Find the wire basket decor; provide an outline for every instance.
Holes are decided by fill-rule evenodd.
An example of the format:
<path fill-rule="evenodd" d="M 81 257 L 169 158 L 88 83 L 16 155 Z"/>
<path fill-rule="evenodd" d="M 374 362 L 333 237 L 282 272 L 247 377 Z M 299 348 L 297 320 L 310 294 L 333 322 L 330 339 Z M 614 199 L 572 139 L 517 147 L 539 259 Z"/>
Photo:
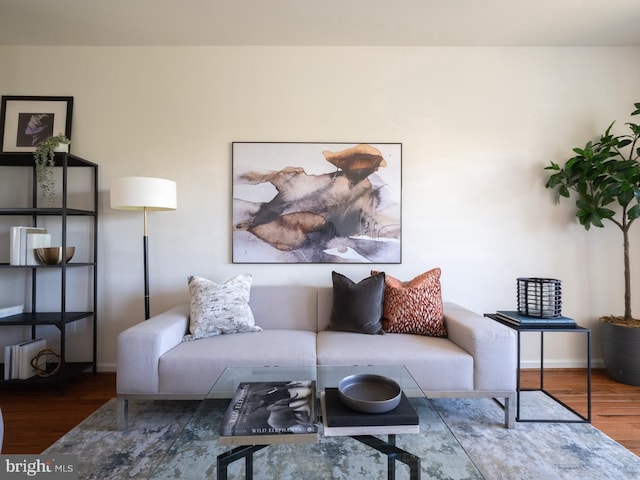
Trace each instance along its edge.
<path fill-rule="evenodd" d="M 531 317 L 544 318 L 554 318 L 562 316 L 561 309 L 561 281 L 556 279 L 546 278 L 517 278 L 517 285 L 518 314 Z"/>

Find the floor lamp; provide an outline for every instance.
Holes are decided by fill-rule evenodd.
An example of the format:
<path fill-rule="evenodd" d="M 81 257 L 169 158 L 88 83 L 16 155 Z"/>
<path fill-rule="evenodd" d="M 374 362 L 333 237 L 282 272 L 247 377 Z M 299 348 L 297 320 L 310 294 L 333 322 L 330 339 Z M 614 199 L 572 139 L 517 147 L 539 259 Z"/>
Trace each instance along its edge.
<path fill-rule="evenodd" d="M 152 210 L 162 211 L 175 210 L 177 205 L 176 183 L 170 180 L 150 177 L 122 177 L 111 179 L 111 208 L 126 210 L 142 210 L 144 215 L 144 227 L 143 242 L 144 256 L 145 320 L 150 318 L 149 297 L 148 239 L 147 226 L 147 211 Z"/>

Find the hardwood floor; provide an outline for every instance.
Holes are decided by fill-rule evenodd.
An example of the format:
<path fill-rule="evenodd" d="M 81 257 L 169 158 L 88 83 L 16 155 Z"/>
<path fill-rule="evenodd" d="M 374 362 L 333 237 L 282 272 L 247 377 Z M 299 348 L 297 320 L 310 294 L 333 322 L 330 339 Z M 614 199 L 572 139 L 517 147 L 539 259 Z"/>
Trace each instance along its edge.
<path fill-rule="evenodd" d="M 592 374 L 592 425 L 639 456 L 640 456 L 640 386 L 632 386 L 619 383 L 611 380 L 603 369 L 593 369 Z M 545 388 L 581 414 L 586 415 L 587 405 L 585 393 L 586 389 L 586 378 L 584 370 L 576 369 L 553 369 L 545 371 L 544 380 Z M 538 370 L 531 371 L 525 370 L 522 376 L 522 387 L 538 388 Z"/>
<path fill-rule="evenodd" d="M 115 373 L 100 373 L 94 376 L 90 374 L 82 375 L 69 384 L 63 396 L 55 389 L 5 389 L 0 392 L 0 401 L 5 423 L 5 436 L 2 454 L 38 454 L 110 399 L 115 397 Z M 626 385 L 611 381 L 603 370 L 593 370 L 592 375 L 592 424 L 640 457 L 640 387 Z M 585 371 L 580 369 L 554 369 L 545 371 L 545 388 L 580 413 L 586 414 L 586 388 Z M 522 376 L 523 387 L 537 387 L 538 371 L 524 370 Z"/>
<path fill-rule="evenodd" d="M 95 374 L 82 374 L 65 385 L 65 392 L 62 396 L 57 387 L 37 388 L 5 388 L 0 391 L 0 406 L 4 418 L 5 430 L 2 454 L 39 454 L 45 449 L 91 414 L 110 399 L 116 397 L 115 373 L 99 373 Z"/>

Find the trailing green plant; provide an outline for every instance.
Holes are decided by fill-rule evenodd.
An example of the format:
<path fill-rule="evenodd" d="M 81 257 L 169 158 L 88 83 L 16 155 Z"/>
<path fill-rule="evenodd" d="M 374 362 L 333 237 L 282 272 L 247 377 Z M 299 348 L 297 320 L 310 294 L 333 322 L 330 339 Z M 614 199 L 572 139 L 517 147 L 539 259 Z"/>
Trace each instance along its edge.
<path fill-rule="evenodd" d="M 580 223 L 587 231 L 592 226 L 603 228 L 606 221 L 613 223 L 623 232 L 624 285 L 624 323 L 632 323 L 630 267 L 629 256 L 629 230 L 634 221 L 640 217 L 640 124 L 626 123 L 631 133 L 616 135 L 611 133 L 613 121 L 596 142 L 589 141 L 583 148 L 573 148 L 574 156 L 567 160 L 563 167 L 553 162 L 544 169 L 552 172 L 546 182 L 546 187 L 557 191 L 557 200 L 575 195 L 576 215 Z M 630 115 L 640 115 L 640 103 L 634 103 L 635 109 Z"/>
<path fill-rule="evenodd" d="M 38 144 L 34 154 L 37 183 L 40 187 L 46 204 L 51 206 L 55 189 L 54 175 L 55 157 L 55 150 L 59 145 L 70 144 L 69 138 L 62 134 L 50 137 L 39 144 Z"/>

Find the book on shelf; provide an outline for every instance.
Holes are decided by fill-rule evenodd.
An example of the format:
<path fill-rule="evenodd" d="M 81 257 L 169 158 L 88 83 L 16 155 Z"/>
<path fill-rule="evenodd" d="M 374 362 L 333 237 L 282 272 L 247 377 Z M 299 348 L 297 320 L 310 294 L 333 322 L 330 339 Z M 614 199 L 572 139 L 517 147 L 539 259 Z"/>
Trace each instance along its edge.
<path fill-rule="evenodd" d="M 11 346 L 5 346 L 4 359 L 4 380 L 8 380 L 12 379 L 13 374 L 12 351 Z"/>
<path fill-rule="evenodd" d="M 9 265 L 20 265 L 20 242 L 21 228 L 24 227 L 16 226 L 12 226 L 10 229 L 10 258 Z"/>
<path fill-rule="evenodd" d="M 515 325 L 526 326 L 575 326 L 576 323 L 574 319 L 562 316 L 558 317 L 542 318 L 525 316 L 520 314 L 516 311 L 497 311 L 496 316 L 500 319 Z"/>
<path fill-rule="evenodd" d="M 32 365 L 32 361 L 40 351 L 46 348 L 46 339 L 33 339 L 21 345 L 19 356 L 19 364 L 18 379 L 27 379 L 37 375 L 37 370 Z M 38 369 L 44 369 L 46 366 L 46 358 L 42 356 L 38 359 L 38 363 L 37 365 Z"/>
<path fill-rule="evenodd" d="M 24 305 L 22 304 L 18 305 L 0 308 L 0 318 L 3 318 L 23 313 L 24 309 Z"/>
<path fill-rule="evenodd" d="M 31 378 L 37 374 L 36 370 L 31 363 L 36 356 L 38 352 L 46 348 L 46 339 L 31 339 L 17 344 L 5 346 L 4 379 L 7 380 Z M 41 357 L 38 361 L 38 368 L 43 370 L 46 366 L 46 362 L 45 357 Z"/>
<path fill-rule="evenodd" d="M 308 437 L 312 439 L 317 439 L 318 431 L 316 405 L 316 386 L 315 381 L 284 381 L 282 382 L 241 382 L 236 390 L 222 420 L 219 433 L 221 438 L 228 437 L 249 439 L 254 443 L 258 444 L 262 441 L 270 443 L 277 443 L 276 436 L 288 437 L 284 441 L 289 442 L 291 437 Z M 265 436 L 274 438 L 265 439 Z"/>
<path fill-rule="evenodd" d="M 10 233 L 10 265 L 27 265 L 27 252 L 28 254 L 27 239 L 29 234 L 46 234 L 47 232 L 46 228 L 21 226 L 12 226 Z M 50 238 L 49 240 L 49 245 L 40 245 L 32 248 L 37 248 L 43 246 L 50 246 Z M 29 252 L 33 256 L 33 251 Z"/>

